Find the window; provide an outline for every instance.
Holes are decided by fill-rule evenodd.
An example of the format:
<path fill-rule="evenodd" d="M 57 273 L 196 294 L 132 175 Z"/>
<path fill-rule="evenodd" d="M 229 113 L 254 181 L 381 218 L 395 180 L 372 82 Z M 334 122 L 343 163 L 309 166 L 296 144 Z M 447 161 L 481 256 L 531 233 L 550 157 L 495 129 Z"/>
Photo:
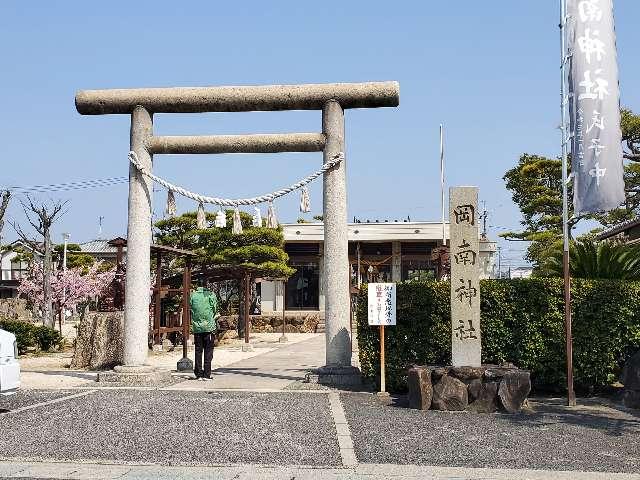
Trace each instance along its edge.
<path fill-rule="evenodd" d="M 296 273 L 290 277 L 286 285 L 286 309 L 291 310 L 319 310 L 319 285 L 320 279 L 318 262 L 296 262 L 294 258 L 290 263 L 292 267 L 296 269 Z"/>
<path fill-rule="evenodd" d="M 24 275 L 26 275 L 27 264 L 24 262 L 12 260 L 11 263 L 11 271 L 10 280 L 18 280 L 22 279 Z"/>
<path fill-rule="evenodd" d="M 414 280 L 421 281 L 435 278 L 435 269 L 428 260 L 402 260 L 402 280 Z"/>

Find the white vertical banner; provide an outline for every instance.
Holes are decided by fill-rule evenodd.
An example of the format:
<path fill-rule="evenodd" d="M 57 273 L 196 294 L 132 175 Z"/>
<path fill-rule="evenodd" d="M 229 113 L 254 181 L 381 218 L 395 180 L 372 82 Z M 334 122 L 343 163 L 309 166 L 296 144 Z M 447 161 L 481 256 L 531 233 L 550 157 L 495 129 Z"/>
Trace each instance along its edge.
<path fill-rule="evenodd" d="M 609 211 L 620 206 L 625 200 L 624 192 L 622 138 L 620 126 L 620 108 L 617 59 L 612 0 L 567 0 L 567 39 L 570 61 L 569 82 L 570 116 L 572 139 L 572 162 L 574 213 L 578 214 Z"/>

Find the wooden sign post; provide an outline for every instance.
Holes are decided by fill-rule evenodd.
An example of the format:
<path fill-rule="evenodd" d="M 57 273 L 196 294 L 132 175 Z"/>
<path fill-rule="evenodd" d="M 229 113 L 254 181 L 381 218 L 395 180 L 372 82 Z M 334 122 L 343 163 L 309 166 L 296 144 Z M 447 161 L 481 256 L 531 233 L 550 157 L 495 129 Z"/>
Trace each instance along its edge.
<path fill-rule="evenodd" d="M 374 326 L 379 326 L 380 340 L 380 393 L 386 393 L 385 370 L 385 332 L 384 327 L 387 325 L 396 325 L 396 283 L 370 283 L 368 286 L 368 324 Z"/>

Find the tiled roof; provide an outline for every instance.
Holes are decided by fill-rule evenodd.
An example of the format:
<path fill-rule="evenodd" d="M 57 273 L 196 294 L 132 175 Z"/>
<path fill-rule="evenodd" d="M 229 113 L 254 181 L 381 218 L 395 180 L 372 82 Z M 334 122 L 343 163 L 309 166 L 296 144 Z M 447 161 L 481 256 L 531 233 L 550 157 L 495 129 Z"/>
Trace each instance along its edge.
<path fill-rule="evenodd" d="M 117 252 L 117 248 L 108 244 L 109 241 L 104 239 L 97 239 L 91 241 L 80 244 L 81 251 L 87 253 L 111 253 L 115 254 Z"/>
<path fill-rule="evenodd" d="M 640 225 L 640 217 L 635 219 L 629 220 L 613 227 L 598 234 L 596 238 L 599 240 L 603 240 L 614 236 L 636 226 Z"/>

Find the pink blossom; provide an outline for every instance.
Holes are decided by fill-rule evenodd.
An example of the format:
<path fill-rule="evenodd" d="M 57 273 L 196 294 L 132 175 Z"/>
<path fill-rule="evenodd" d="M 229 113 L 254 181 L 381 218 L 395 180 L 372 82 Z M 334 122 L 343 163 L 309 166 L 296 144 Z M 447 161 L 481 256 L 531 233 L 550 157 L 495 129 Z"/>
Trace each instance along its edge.
<path fill-rule="evenodd" d="M 53 271 L 51 277 L 52 302 L 59 305 L 63 308 L 72 309 L 79 303 L 98 297 L 108 288 L 115 276 L 115 268 L 101 273 L 97 272 L 102 262 L 97 262 L 90 267 L 84 275 L 81 268 Z M 18 287 L 18 292 L 40 308 L 44 306 L 43 275 L 43 267 L 41 263 L 36 263 L 30 267 L 28 276 L 21 281 Z"/>

